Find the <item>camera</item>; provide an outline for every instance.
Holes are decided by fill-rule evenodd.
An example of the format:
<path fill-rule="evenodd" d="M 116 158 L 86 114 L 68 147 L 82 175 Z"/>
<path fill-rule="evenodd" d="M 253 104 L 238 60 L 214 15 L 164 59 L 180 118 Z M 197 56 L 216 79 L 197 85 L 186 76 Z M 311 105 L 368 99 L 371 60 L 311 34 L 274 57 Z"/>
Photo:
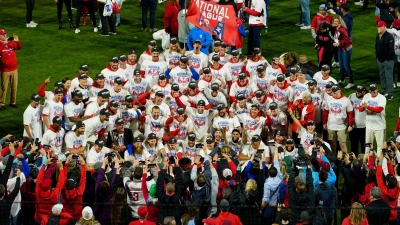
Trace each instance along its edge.
<path fill-rule="evenodd" d="M 202 149 L 204 145 L 203 143 L 199 143 L 195 145 L 195 148 L 200 149 Z"/>
<path fill-rule="evenodd" d="M 295 159 L 293 159 L 293 163 L 295 164 L 303 167 L 304 166 L 308 166 L 310 164 L 310 160 L 307 157 L 305 153 L 304 149 L 302 145 L 298 145 L 298 157 Z"/>
<path fill-rule="evenodd" d="M 384 155 L 388 153 L 388 150 L 386 149 L 382 149 L 382 152 Z"/>
<path fill-rule="evenodd" d="M 155 168 L 156 166 L 156 164 L 154 163 L 150 164 L 148 164 L 148 168 Z"/>
<path fill-rule="evenodd" d="M 108 159 L 109 162 L 112 161 L 115 156 L 116 156 L 115 153 L 111 152 L 109 153 L 108 153 L 105 155 Z"/>
<path fill-rule="evenodd" d="M 267 145 L 268 146 L 272 147 L 275 146 L 275 142 L 268 142 Z"/>
<path fill-rule="evenodd" d="M 72 159 L 76 159 L 75 160 L 79 159 L 79 155 L 78 154 L 74 154 L 73 156 L 72 154 Z"/>
<path fill-rule="evenodd" d="M 147 163 L 144 161 L 139 161 L 139 165 L 145 165 Z"/>
<path fill-rule="evenodd" d="M 372 144 L 373 143 L 365 143 L 364 146 L 366 149 L 367 147 L 371 148 Z"/>
<path fill-rule="evenodd" d="M 391 140 L 390 142 L 389 140 L 387 143 L 387 148 L 390 148 L 392 144 Z"/>
<path fill-rule="evenodd" d="M 224 145 L 225 145 L 225 139 L 223 138 L 221 138 L 221 144 Z"/>
<path fill-rule="evenodd" d="M 47 150 L 51 149 L 50 148 L 50 145 L 43 145 L 43 148 Z"/>
<path fill-rule="evenodd" d="M 352 161 L 355 159 L 354 153 L 350 152 L 352 153 L 347 154 L 349 155 L 349 160 Z"/>
<path fill-rule="evenodd" d="M 58 160 L 58 155 L 53 154 L 51 157 L 51 162 L 57 162 Z"/>
<path fill-rule="evenodd" d="M 279 146 L 278 149 L 278 153 L 280 153 L 284 152 L 284 151 L 283 147 Z"/>
<path fill-rule="evenodd" d="M 175 158 L 172 156 L 170 156 L 168 162 L 168 164 L 172 164 L 175 165 Z"/>

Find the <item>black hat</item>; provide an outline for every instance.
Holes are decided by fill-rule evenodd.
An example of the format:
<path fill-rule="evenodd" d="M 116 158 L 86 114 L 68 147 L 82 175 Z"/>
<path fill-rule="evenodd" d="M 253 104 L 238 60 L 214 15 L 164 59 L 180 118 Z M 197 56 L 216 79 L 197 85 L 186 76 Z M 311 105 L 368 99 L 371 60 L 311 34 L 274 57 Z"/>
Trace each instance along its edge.
<path fill-rule="evenodd" d="M 188 61 L 188 57 L 183 55 L 183 56 L 180 57 L 180 62 L 185 63 L 189 62 Z"/>
<path fill-rule="evenodd" d="M 254 48 L 253 51 L 254 54 L 256 54 L 260 53 L 260 48 Z"/>
<path fill-rule="evenodd" d="M 325 88 L 332 88 L 332 87 L 334 84 L 332 81 L 328 81 L 326 84 Z"/>
<path fill-rule="evenodd" d="M 238 79 L 243 80 L 244 80 L 247 76 L 245 72 L 240 72 L 238 76 Z"/>
<path fill-rule="evenodd" d="M 129 102 L 133 102 L 133 97 L 131 95 L 127 95 L 125 98 L 125 101 Z"/>
<path fill-rule="evenodd" d="M 108 110 L 104 108 L 100 110 L 100 115 L 110 116 L 110 114 Z"/>
<path fill-rule="evenodd" d="M 78 77 L 79 81 L 81 79 L 86 79 L 89 77 L 85 74 L 80 74 Z"/>
<path fill-rule="evenodd" d="M 62 119 L 60 117 L 56 116 L 52 119 L 52 123 L 54 124 L 57 123 L 58 124 L 62 124 Z"/>
<path fill-rule="evenodd" d="M 206 138 L 206 143 L 209 144 L 216 142 L 215 141 L 214 137 L 212 136 L 210 136 Z"/>
<path fill-rule="evenodd" d="M 155 94 L 155 96 L 164 97 L 164 93 L 161 91 L 157 91 Z"/>
<path fill-rule="evenodd" d="M 294 144 L 294 140 L 292 138 L 288 138 L 286 141 L 286 144 Z"/>
<path fill-rule="evenodd" d="M 285 136 L 286 136 L 286 132 L 283 130 L 277 130 L 276 135 Z"/>
<path fill-rule="evenodd" d="M 88 71 L 88 66 L 86 64 L 83 64 L 80 66 L 80 70 L 87 71 Z"/>
<path fill-rule="evenodd" d="M 203 73 L 211 73 L 211 69 L 209 67 L 205 67 L 204 69 L 203 67 Z"/>
<path fill-rule="evenodd" d="M 83 97 L 83 93 L 78 89 L 74 91 L 72 95 L 72 96 L 76 97 L 75 96 L 79 97 Z"/>
<path fill-rule="evenodd" d="M 378 89 L 377 85 L 375 84 L 371 84 L 369 87 L 370 92 L 371 91 L 374 91 Z"/>
<path fill-rule="evenodd" d="M 265 65 L 261 64 L 260 63 L 257 67 L 256 71 L 258 72 L 262 72 L 265 71 L 266 68 Z"/>
<path fill-rule="evenodd" d="M 172 137 L 169 137 L 168 142 L 168 144 L 176 144 L 177 142 L 176 138 Z"/>
<path fill-rule="evenodd" d="M 185 111 L 186 110 L 182 107 L 178 107 L 176 110 L 177 114 L 179 115 L 183 115 Z"/>
<path fill-rule="evenodd" d="M 245 99 L 245 95 L 242 93 L 240 93 L 236 95 L 236 99 L 238 100 L 242 100 Z"/>
<path fill-rule="evenodd" d="M 136 54 L 135 50 L 130 50 L 128 53 L 128 55 L 135 54 Z"/>
<path fill-rule="evenodd" d="M 255 134 L 257 135 L 252 136 L 251 141 L 253 142 L 257 142 L 261 140 L 261 139 L 260 135 Z"/>
<path fill-rule="evenodd" d="M 103 147 L 104 145 L 104 141 L 100 139 L 97 139 L 95 142 L 95 144 L 99 146 L 99 147 Z"/>
<path fill-rule="evenodd" d="M 332 86 L 332 92 L 335 92 L 341 89 L 340 85 L 339 84 L 335 84 L 333 85 Z"/>
<path fill-rule="evenodd" d="M 158 79 L 162 79 L 160 80 L 166 79 L 166 77 L 165 73 L 160 73 Z"/>
<path fill-rule="evenodd" d="M 197 87 L 197 86 L 196 82 L 192 81 L 191 81 L 188 86 L 189 86 L 190 89 L 196 89 Z"/>
<path fill-rule="evenodd" d="M 109 106 L 112 107 L 119 107 L 118 101 L 117 103 L 115 100 L 113 100 L 109 102 Z"/>
<path fill-rule="evenodd" d="M 215 91 L 219 90 L 220 86 L 218 83 L 214 83 L 211 85 L 211 89 Z"/>
<path fill-rule="evenodd" d="M 104 98 L 110 98 L 110 93 L 108 89 L 104 89 L 98 92 L 98 96 Z"/>
<path fill-rule="evenodd" d="M 274 110 L 277 108 L 278 108 L 278 104 L 275 102 L 271 102 L 269 106 L 269 109 Z"/>
<path fill-rule="evenodd" d="M 277 77 L 277 81 L 281 82 L 285 80 L 285 75 L 283 74 L 278 74 Z"/>
<path fill-rule="evenodd" d="M 221 42 L 220 46 L 224 48 L 228 47 L 226 46 L 228 45 L 224 42 Z"/>
<path fill-rule="evenodd" d="M 236 50 L 232 50 L 231 52 L 231 55 L 235 56 L 239 55 L 239 51 L 235 49 Z"/>
<path fill-rule="evenodd" d="M 119 61 L 126 61 L 127 59 L 128 58 L 124 55 L 120 55 L 119 57 Z"/>
<path fill-rule="evenodd" d="M 141 69 L 135 69 L 133 73 L 133 75 L 141 75 L 140 70 Z"/>
<path fill-rule="evenodd" d="M 309 120 L 308 122 L 307 120 L 307 125 L 315 125 L 315 122 L 313 120 Z"/>
<path fill-rule="evenodd" d="M 99 79 L 105 79 L 105 77 L 102 73 L 98 73 L 95 78 L 96 80 Z"/>
<path fill-rule="evenodd" d="M 65 85 L 60 81 L 58 81 L 54 83 L 54 87 L 62 87 Z"/>
<path fill-rule="evenodd" d="M 197 106 L 205 106 L 205 101 L 204 100 L 200 100 L 197 102 Z"/>
<path fill-rule="evenodd" d="M 171 90 L 178 91 L 179 91 L 179 85 L 175 83 L 171 85 Z"/>
<path fill-rule="evenodd" d="M 157 137 L 155 133 L 149 133 L 148 135 L 148 139 L 157 139 Z"/>
<path fill-rule="evenodd" d="M 149 41 L 148 45 L 154 46 L 158 45 L 157 44 L 155 40 L 150 40 L 152 41 Z"/>
<path fill-rule="evenodd" d="M 300 68 L 296 66 L 294 66 L 290 68 L 290 73 L 293 73 L 294 74 L 299 72 L 300 70 Z"/>
<path fill-rule="evenodd" d="M 220 59 L 220 58 L 218 54 L 214 54 L 212 57 L 212 60 L 215 61 L 219 61 Z"/>
<path fill-rule="evenodd" d="M 117 77 L 114 79 L 114 83 L 119 84 L 123 84 L 123 82 L 121 78 L 119 77 Z"/>
<path fill-rule="evenodd" d="M 202 41 L 198 39 L 196 40 L 192 43 L 197 43 L 202 44 Z"/>
<path fill-rule="evenodd" d="M 316 86 L 317 85 L 317 81 L 314 79 L 310 79 L 312 80 L 309 80 L 307 84 L 309 85 L 307 86 Z"/>
<path fill-rule="evenodd" d="M 142 142 L 143 140 L 140 136 L 136 136 L 138 137 L 135 137 L 133 142 Z"/>
<path fill-rule="evenodd" d="M 115 120 L 115 124 L 118 125 L 124 125 L 124 121 L 120 118 L 118 118 Z"/>
<path fill-rule="evenodd" d="M 154 52 L 161 52 L 158 50 L 159 49 L 155 47 L 151 49 L 152 54 Z"/>
<path fill-rule="evenodd" d="M 324 71 L 330 70 L 330 66 L 327 64 L 325 64 L 321 66 L 321 70 Z"/>
<path fill-rule="evenodd" d="M 76 123 L 76 129 L 83 127 L 85 127 L 85 124 L 81 121 L 80 121 Z"/>
<path fill-rule="evenodd" d="M 41 99 L 41 97 L 37 94 L 32 94 L 31 96 L 31 100 L 36 101 L 40 101 Z"/>
<path fill-rule="evenodd" d="M 178 42 L 177 38 L 175 37 L 171 37 L 170 39 L 170 43 L 174 43 L 174 44 Z"/>
<path fill-rule="evenodd" d="M 63 89 L 59 88 L 57 88 L 56 90 L 55 88 L 54 94 L 62 94 L 63 93 Z"/>
<path fill-rule="evenodd" d="M 356 91 L 357 92 L 359 92 L 366 91 L 366 89 L 365 85 L 361 84 L 357 86 Z"/>
<path fill-rule="evenodd" d="M 221 41 L 217 40 L 218 41 L 214 41 L 214 47 L 217 47 L 221 45 Z"/>
<path fill-rule="evenodd" d="M 307 70 L 303 67 L 300 69 L 301 73 L 302 74 L 307 74 Z"/>
<path fill-rule="evenodd" d="M 226 108 L 226 107 L 223 103 L 219 103 L 217 106 L 218 111 L 219 110 L 222 110 Z"/>
<path fill-rule="evenodd" d="M 254 104 L 250 106 L 252 107 L 250 108 L 255 108 L 259 109 L 259 105 L 258 104 Z"/>
<path fill-rule="evenodd" d="M 119 61 L 118 57 L 112 57 L 110 60 L 110 62 L 118 62 Z"/>
<path fill-rule="evenodd" d="M 257 98 L 258 97 L 259 98 L 263 96 L 264 95 L 264 91 L 260 89 L 255 92 Z"/>
<path fill-rule="evenodd" d="M 188 139 L 192 141 L 195 141 L 196 137 L 195 133 L 191 132 L 193 133 L 189 133 L 188 135 Z"/>

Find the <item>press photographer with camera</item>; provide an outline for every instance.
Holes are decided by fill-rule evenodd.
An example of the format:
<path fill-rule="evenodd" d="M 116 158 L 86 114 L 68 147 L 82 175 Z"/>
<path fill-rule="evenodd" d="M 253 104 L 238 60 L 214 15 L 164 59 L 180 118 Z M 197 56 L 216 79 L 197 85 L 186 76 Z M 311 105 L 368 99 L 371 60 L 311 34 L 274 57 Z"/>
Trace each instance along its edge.
<path fill-rule="evenodd" d="M 318 185 L 320 183 L 320 179 L 319 175 L 322 170 L 323 170 L 327 173 L 327 177 L 326 182 L 334 187 L 337 179 L 335 172 L 334 172 L 328 159 L 325 155 L 324 149 L 320 140 L 316 139 L 311 141 L 313 141 L 313 143 L 311 155 L 312 171 L 313 180 L 314 187 Z"/>

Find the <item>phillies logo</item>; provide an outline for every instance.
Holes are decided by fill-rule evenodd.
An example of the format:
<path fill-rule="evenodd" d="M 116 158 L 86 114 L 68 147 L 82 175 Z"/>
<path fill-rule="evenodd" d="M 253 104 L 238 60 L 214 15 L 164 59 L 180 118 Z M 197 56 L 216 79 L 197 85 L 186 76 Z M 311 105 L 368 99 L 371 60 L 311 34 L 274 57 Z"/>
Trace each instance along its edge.
<path fill-rule="evenodd" d="M 57 149 L 58 148 L 62 146 L 62 139 L 64 139 L 60 136 L 56 136 L 54 139 L 54 145 Z"/>
<path fill-rule="evenodd" d="M 311 146 L 310 140 L 307 138 L 304 143 L 304 144 L 307 148 Z"/>
<path fill-rule="evenodd" d="M 312 101 L 314 106 L 317 107 L 320 105 L 320 101 L 319 103 L 320 99 L 319 97 L 312 97 Z"/>
<path fill-rule="evenodd" d="M 196 68 L 194 69 L 200 68 L 200 64 L 201 62 L 199 58 L 191 57 L 189 61 L 191 62 L 192 66 L 192 68 Z"/>
<path fill-rule="evenodd" d="M 74 140 L 73 143 L 73 147 L 74 149 L 78 149 L 78 148 L 82 147 L 82 142 L 83 144 L 82 140 Z"/>
<path fill-rule="evenodd" d="M 274 90 L 274 97 L 276 101 L 284 101 L 285 96 L 284 93 L 277 90 Z"/>
<path fill-rule="evenodd" d="M 330 111 L 332 114 L 337 115 L 341 114 L 342 110 L 343 109 L 339 108 L 332 107 L 331 106 Z"/>
<path fill-rule="evenodd" d="M 149 149 L 147 150 L 150 155 L 155 156 L 156 156 L 157 150 L 155 149 Z"/>
<path fill-rule="evenodd" d="M 271 117 L 271 123 L 276 126 L 277 125 L 279 124 L 279 119 L 276 117 Z"/>
<path fill-rule="evenodd" d="M 177 135 L 179 137 L 185 137 L 186 135 L 186 127 L 184 126 L 182 126 L 179 131 Z"/>
<path fill-rule="evenodd" d="M 205 125 L 206 123 L 206 118 L 204 117 L 197 117 L 197 115 L 194 119 L 194 125 L 198 127 L 201 127 Z"/>
<path fill-rule="evenodd" d="M 130 123 L 133 119 L 133 114 L 128 112 L 129 111 L 124 111 L 120 114 L 122 114 L 121 117 L 123 118 L 121 118 L 124 122 L 125 123 Z"/>
<path fill-rule="evenodd" d="M 134 96 L 138 96 L 144 93 L 145 93 L 145 91 L 144 86 L 138 86 L 134 85 L 136 86 L 132 86 L 132 95 Z"/>
<path fill-rule="evenodd" d="M 34 116 L 36 120 L 36 122 L 41 122 L 42 121 L 41 118 L 41 114 L 39 110 L 37 111 L 36 112 Z"/>
<path fill-rule="evenodd" d="M 258 88 L 264 90 L 268 89 L 268 82 L 266 80 L 262 79 L 256 79 L 256 84 Z"/>
<path fill-rule="evenodd" d="M 247 120 L 246 119 L 246 124 L 245 126 L 247 130 L 247 131 L 251 132 L 256 130 L 257 128 L 257 123 L 255 121 Z"/>
<path fill-rule="evenodd" d="M 54 108 L 54 116 L 56 116 L 61 117 L 62 115 L 62 107 L 58 106 L 54 106 L 53 110 Z"/>
<path fill-rule="evenodd" d="M 74 118 L 79 118 L 82 111 L 82 109 L 80 108 L 76 108 L 73 110 Z"/>
<path fill-rule="evenodd" d="M 197 155 L 197 149 L 195 148 L 186 147 L 185 151 L 186 155 L 186 156 L 191 157 L 196 157 Z"/>
<path fill-rule="evenodd" d="M 149 76 L 153 77 L 157 77 L 159 74 L 159 70 L 149 69 L 147 73 Z"/>
<path fill-rule="evenodd" d="M 175 59 L 170 59 L 169 61 L 169 65 L 171 65 L 178 66 L 179 64 L 179 60 Z"/>
<path fill-rule="evenodd" d="M 179 76 L 178 79 L 177 78 L 179 84 L 185 84 L 189 83 L 190 79 L 190 77 L 186 76 L 188 77 L 183 77 Z"/>
<path fill-rule="evenodd" d="M 98 126 L 94 129 L 93 133 L 96 135 L 100 134 L 99 133 L 103 128 L 103 124 L 102 124 Z"/>
<path fill-rule="evenodd" d="M 177 108 L 178 107 L 176 102 L 174 101 L 170 101 L 169 103 L 170 111 L 175 111 Z"/>

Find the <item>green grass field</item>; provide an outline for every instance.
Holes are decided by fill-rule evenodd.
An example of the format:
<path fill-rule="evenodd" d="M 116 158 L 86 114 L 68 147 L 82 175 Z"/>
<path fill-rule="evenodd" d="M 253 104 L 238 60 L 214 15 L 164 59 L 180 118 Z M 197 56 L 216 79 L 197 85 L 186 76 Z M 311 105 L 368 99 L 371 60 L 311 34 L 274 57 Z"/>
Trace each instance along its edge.
<path fill-rule="evenodd" d="M 150 32 L 141 32 L 141 10 L 136 1 L 127 0 L 121 10 L 121 26 L 117 28 L 117 36 L 103 37 L 93 32 L 93 28 L 89 25 L 80 27 L 81 33 L 75 34 L 73 29 L 68 28 L 68 18 L 65 8 L 63 12 L 64 29 L 57 30 L 56 4 L 52 1 L 36 1 L 33 17 L 35 22 L 40 23 L 36 29 L 25 28 L 25 1 L 19 0 L 1 0 L 0 5 L 0 28 L 6 29 L 9 35 L 18 34 L 24 48 L 18 52 L 19 70 L 19 84 L 17 102 L 20 107 L 16 109 L 9 107 L 5 110 L 0 111 L 0 135 L 11 133 L 19 136 L 23 131 L 22 118 L 23 112 L 30 101 L 29 97 L 47 77 L 51 75 L 51 84 L 65 77 L 72 77 L 77 74 L 80 63 L 85 63 L 89 65 L 89 73 L 92 77 L 99 72 L 108 64 L 110 57 L 125 54 L 132 49 L 142 53 L 147 47 L 147 43 L 152 37 Z M 310 30 L 301 30 L 293 24 L 298 23 L 299 15 L 298 2 L 294 0 L 285 0 L 281 1 L 271 1 L 268 34 L 263 31 L 261 43 L 263 56 L 269 60 L 273 57 L 288 51 L 296 51 L 298 55 L 306 54 L 311 62 L 317 63 L 316 56 Z M 355 84 L 363 83 L 367 85 L 373 82 L 380 83 L 374 52 L 375 39 L 377 32 L 375 25 L 373 8 L 366 12 L 360 10 L 351 0 L 350 4 L 354 18 L 353 33 L 353 53 L 351 63 L 355 76 Z M 398 106 L 399 90 L 395 89 L 394 99 L 388 102 L 386 110 L 387 126 L 387 137 L 391 136 L 398 117 Z M 156 28 L 163 28 L 162 20 L 165 3 L 158 5 L 156 19 Z M 311 1 L 311 18 L 317 13 L 318 7 L 323 1 L 315 2 Z M 333 69 L 333 77 L 338 78 L 339 69 Z M 345 91 L 346 96 L 353 92 L 355 88 L 350 91 Z M 76 11 L 72 10 L 74 20 Z M 246 46 L 247 38 L 244 44 Z"/>

